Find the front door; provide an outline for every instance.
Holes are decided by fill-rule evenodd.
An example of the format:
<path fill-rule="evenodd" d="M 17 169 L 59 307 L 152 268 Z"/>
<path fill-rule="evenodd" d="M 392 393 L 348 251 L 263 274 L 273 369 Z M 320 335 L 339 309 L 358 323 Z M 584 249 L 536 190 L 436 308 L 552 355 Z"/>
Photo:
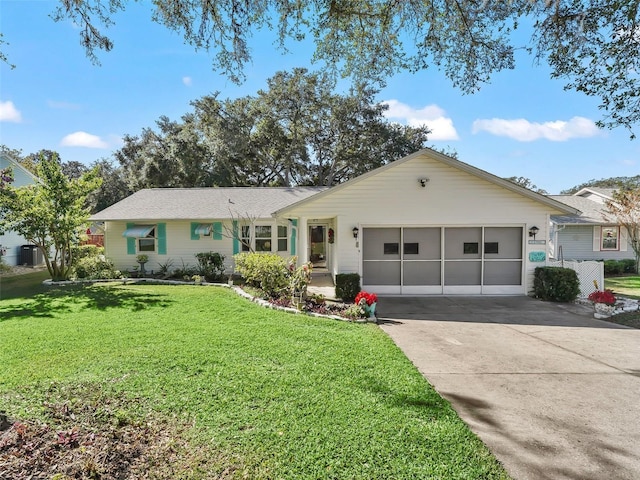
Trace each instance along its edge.
<path fill-rule="evenodd" d="M 311 225 L 309 228 L 309 239 L 310 243 L 309 248 L 310 255 L 309 256 L 309 261 L 311 261 L 314 267 L 321 268 L 326 267 L 327 256 L 326 247 L 326 234 L 327 230 L 325 225 Z"/>

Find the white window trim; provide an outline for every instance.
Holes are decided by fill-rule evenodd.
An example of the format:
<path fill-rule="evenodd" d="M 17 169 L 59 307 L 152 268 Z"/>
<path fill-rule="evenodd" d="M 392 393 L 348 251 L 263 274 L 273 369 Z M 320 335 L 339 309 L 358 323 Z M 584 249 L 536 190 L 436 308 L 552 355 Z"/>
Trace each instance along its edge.
<path fill-rule="evenodd" d="M 140 237 L 136 238 L 136 244 L 137 252 L 140 254 L 156 253 L 157 249 L 157 235 L 156 237 L 157 230 L 157 226 L 154 226 L 153 230 L 145 237 Z M 140 246 L 140 240 L 153 240 L 153 250 L 142 250 Z"/>
<path fill-rule="evenodd" d="M 620 251 L 621 234 L 619 226 L 600 226 L 600 251 Z M 604 230 L 606 229 L 608 230 L 613 229 L 616 231 L 616 248 L 604 248 Z"/>
<path fill-rule="evenodd" d="M 288 225 L 284 225 L 280 224 L 281 225 L 276 225 L 276 233 L 275 231 L 276 239 L 276 251 L 279 252 L 288 252 L 289 250 L 289 235 L 290 233 Z M 285 249 L 281 250 L 279 244 L 281 240 L 284 240 L 286 243 Z M 279 232 L 280 227 L 283 227 L 285 230 L 285 235 L 280 237 Z"/>

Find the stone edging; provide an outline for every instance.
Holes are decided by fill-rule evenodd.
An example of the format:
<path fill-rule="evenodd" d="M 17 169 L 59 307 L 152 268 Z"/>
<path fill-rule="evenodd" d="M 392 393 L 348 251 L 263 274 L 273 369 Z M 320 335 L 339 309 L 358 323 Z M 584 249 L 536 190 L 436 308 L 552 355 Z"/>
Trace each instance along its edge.
<path fill-rule="evenodd" d="M 306 315 L 318 318 L 325 318 L 353 323 L 377 323 L 377 316 L 362 319 L 354 320 L 349 319 L 335 315 L 329 315 L 312 312 L 306 312 L 300 311 L 294 308 L 275 305 L 263 299 L 251 295 L 238 286 L 221 283 L 202 282 L 200 286 L 212 286 L 232 289 L 237 294 L 263 307 L 282 311 L 293 314 L 299 314 Z M 168 280 L 148 278 L 123 278 L 120 279 L 73 280 L 54 282 L 50 279 L 42 281 L 42 284 L 46 286 L 60 286 L 80 284 L 108 283 L 115 282 L 121 282 L 123 285 L 129 283 L 143 283 L 154 284 L 177 285 L 197 285 L 193 282 L 188 282 L 177 280 Z"/>

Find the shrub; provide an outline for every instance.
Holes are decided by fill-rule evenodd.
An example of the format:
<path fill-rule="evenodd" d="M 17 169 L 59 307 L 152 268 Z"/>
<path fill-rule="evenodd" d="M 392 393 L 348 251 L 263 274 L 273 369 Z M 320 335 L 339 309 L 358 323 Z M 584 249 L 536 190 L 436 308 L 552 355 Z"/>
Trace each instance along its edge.
<path fill-rule="evenodd" d="M 623 272 L 626 273 L 632 273 L 630 274 L 636 273 L 636 260 L 634 259 L 624 259 L 620 261 L 622 263 L 623 267 Z"/>
<path fill-rule="evenodd" d="M 556 267 L 539 267 L 535 269 L 534 288 L 534 293 L 535 297 L 550 301 L 565 302 L 570 302 L 575 300 L 580 292 L 578 276 L 574 270 L 568 268 Z"/>
<path fill-rule="evenodd" d="M 604 260 L 604 271 L 605 275 L 618 275 L 624 273 L 624 264 L 623 264 L 617 260 Z"/>
<path fill-rule="evenodd" d="M 360 275 L 357 273 L 350 273 L 346 274 L 336 274 L 336 283 L 335 287 L 336 293 L 336 297 L 340 298 L 346 302 L 350 302 L 354 300 L 356 296 L 360 291 Z"/>
<path fill-rule="evenodd" d="M 121 277 L 121 272 L 115 269 L 112 262 L 103 258 L 100 254 L 99 256 L 89 256 L 83 257 L 76 261 L 74 265 L 75 276 L 80 279 L 88 279 L 92 280 L 99 279 L 113 279 Z"/>
<path fill-rule="evenodd" d="M 72 247 L 72 251 L 75 262 L 82 258 L 91 257 L 97 257 L 104 254 L 104 247 L 100 247 L 95 245 L 89 244 L 84 245 L 80 245 Z"/>
<path fill-rule="evenodd" d="M 198 262 L 197 270 L 199 275 L 203 276 L 209 282 L 213 282 L 222 279 L 224 275 L 225 267 L 224 262 L 225 256 L 216 252 L 203 252 L 195 254 L 195 256 Z"/>
<path fill-rule="evenodd" d="M 276 297 L 287 290 L 289 283 L 289 270 L 288 265 L 285 259 L 274 253 L 245 253 L 247 252 L 234 255 L 236 271 L 244 278 L 246 282 L 255 287 L 260 288 L 271 297 Z"/>

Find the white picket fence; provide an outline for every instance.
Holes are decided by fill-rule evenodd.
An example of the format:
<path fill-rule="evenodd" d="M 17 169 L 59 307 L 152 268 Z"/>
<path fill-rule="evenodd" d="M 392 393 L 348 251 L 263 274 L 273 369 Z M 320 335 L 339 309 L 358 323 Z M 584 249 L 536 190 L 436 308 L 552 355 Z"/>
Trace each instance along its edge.
<path fill-rule="evenodd" d="M 580 284 L 580 297 L 586 297 L 596 289 L 594 282 L 597 282 L 598 288 L 602 290 L 604 289 L 604 263 L 596 261 L 548 261 L 547 266 L 570 268 L 576 271 Z"/>

